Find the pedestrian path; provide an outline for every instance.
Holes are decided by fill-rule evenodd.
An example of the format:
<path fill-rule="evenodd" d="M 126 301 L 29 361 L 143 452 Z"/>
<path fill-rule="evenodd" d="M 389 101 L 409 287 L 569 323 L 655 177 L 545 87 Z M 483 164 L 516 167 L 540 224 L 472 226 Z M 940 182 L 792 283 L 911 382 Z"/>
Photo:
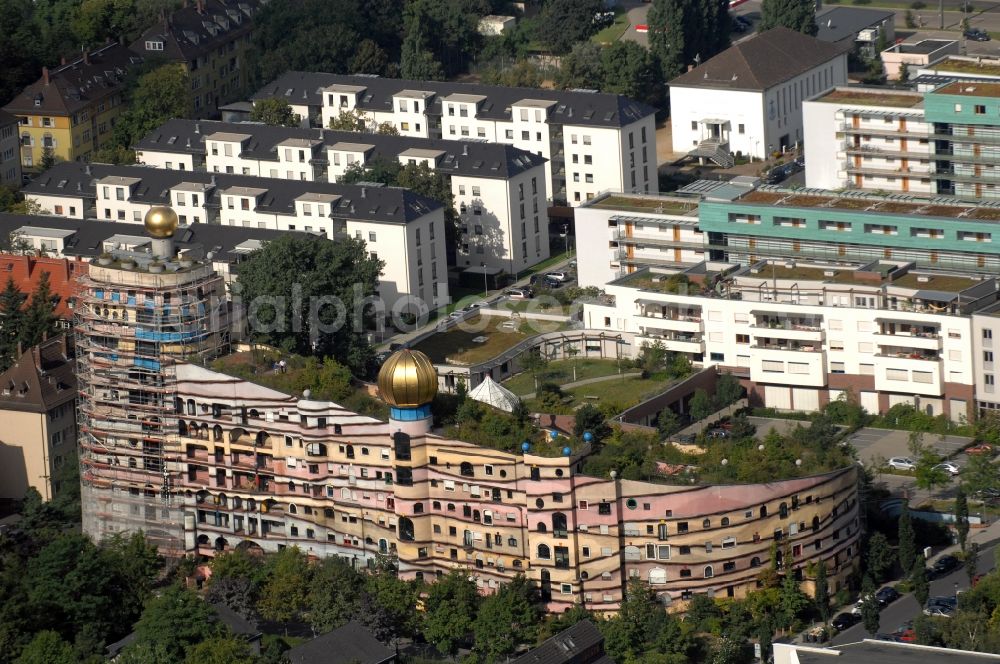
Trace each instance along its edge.
<path fill-rule="evenodd" d="M 594 377 L 560 385 L 560 389 L 565 390 L 616 379 L 633 378 L 642 376 L 642 372 L 628 372 L 626 373 Z M 518 396 L 520 399 L 525 400 L 531 399 L 537 396 L 535 392 L 519 395 Z"/>

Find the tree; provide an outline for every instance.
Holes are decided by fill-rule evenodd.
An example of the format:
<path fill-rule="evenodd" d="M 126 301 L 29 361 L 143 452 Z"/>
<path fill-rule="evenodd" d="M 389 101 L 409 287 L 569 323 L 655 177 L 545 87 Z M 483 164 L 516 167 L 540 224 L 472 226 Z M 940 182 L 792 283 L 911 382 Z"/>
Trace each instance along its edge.
<path fill-rule="evenodd" d="M 731 373 L 725 372 L 718 376 L 714 393 L 715 401 L 718 407 L 724 407 L 732 404 L 739 400 L 743 395 L 743 389 L 738 380 Z"/>
<path fill-rule="evenodd" d="M 577 43 L 588 39 L 597 29 L 592 17 L 604 8 L 601 0 L 547 0 L 537 20 L 536 38 L 556 54 L 566 54 Z"/>
<path fill-rule="evenodd" d="M 365 577 L 365 591 L 376 603 L 385 614 L 390 622 L 388 632 L 390 639 L 413 636 L 418 630 L 418 616 L 415 610 L 418 598 L 418 586 L 413 582 L 403 580 L 398 577 L 393 568 L 380 568 L 377 573 Z"/>
<path fill-rule="evenodd" d="M 444 70 L 441 64 L 435 57 L 433 52 L 428 48 L 420 30 L 416 29 L 407 32 L 402 44 L 401 67 L 401 73 L 404 78 L 415 80 L 444 80 Z"/>
<path fill-rule="evenodd" d="M 761 9 L 761 20 L 757 30 L 761 32 L 781 26 L 812 36 L 817 35 L 818 27 L 815 20 L 815 5 L 809 0 L 764 0 Z"/>
<path fill-rule="evenodd" d="M 705 61 L 728 46 L 731 27 L 731 19 L 728 12 L 728 3 L 724 0 L 655 0 L 647 16 L 650 50 L 659 62 L 665 80 L 669 81 L 683 72 L 688 64 Z"/>
<path fill-rule="evenodd" d="M 271 561 L 272 565 L 270 577 L 262 589 L 258 609 L 263 618 L 279 622 L 287 622 L 297 618 L 306 606 L 306 599 L 309 587 L 309 568 L 305 555 L 298 547 L 292 546 L 280 550 Z"/>
<path fill-rule="evenodd" d="M 250 115 L 251 121 L 262 122 L 268 125 L 275 126 L 295 127 L 299 125 L 300 119 L 286 99 L 275 97 L 256 100 Z"/>
<path fill-rule="evenodd" d="M 968 578 L 970 586 L 971 587 L 974 578 L 978 573 L 978 564 L 980 547 L 978 543 L 974 542 L 973 541 L 966 552 L 964 563 L 964 569 Z"/>
<path fill-rule="evenodd" d="M 1000 414 L 992 410 L 988 410 L 976 419 L 974 427 L 974 434 L 976 441 L 983 442 L 993 445 L 1000 445 Z"/>
<path fill-rule="evenodd" d="M 910 578 L 914 596 L 920 607 L 925 606 L 929 595 L 929 583 L 926 566 L 926 560 L 923 554 L 919 554 L 915 557 L 910 574 Z"/>
<path fill-rule="evenodd" d="M 816 564 L 817 569 L 815 579 L 814 602 L 821 619 L 824 623 L 829 621 L 831 611 L 829 589 L 826 562 L 821 559 Z"/>
<path fill-rule="evenodd" d="M 699 422 L 710 416 L 714 411 L 712 401 L 705 389 L 699 388 L 695 392 L 690 401 L 688 406 L 690 415 L 693 420 Z"/>
<path fill-rule="evenodd" d="M 711 660 L 712 664 L 744 664 L 747 659 L 747 644 L 742 640 L 734 638 L 730 636 L 724 636 L 721 641 Z"/>
<path fill-rule="evenodd" d="M 258 599 L 258 589 L 255 583 L 248 578 L 220 577 L 213 575 L 205 596 L 206 600 L 213 604 L 223 604 L 237 614 L 248 620 L 256 616 L 256 607 Z"/>
<path fill-rule="evenodd" d="M 877 598 L 875 585 L 870 576 L 865 575 L 862 585 L 861 594 L 861 610 L 862 622 L 869 635 L 873 637 L 879 631 L 880 617 L 879 606 Z"/>
<path fill-rule="evenodd" d="M 561 58 L 560 68 L 556 76 L 556 84 L 565 89 L 577 88 L 590 89 L 600 89 L 605 80 L 602 47 L 591 41 L 582 41 L 573 45 L 572 49 L 568 54 Z"/>
<path fill-rule="evenodd" d="M 258 660 L 255 656 L 249 645 L 245 640 L 231 636 L 214 637 L 192 646 L 189 650 L 187 656 L 184 660 L 184 664 L 257 664 Z"/>
<path fill-rule="evenodd" d="M 486 67 L 483 72 L 483 82 L 492 85 L 497 85 L 507 87 L 525 87 L 540 88 L 543 82 L 543 77 L 539 68 L 525 58 L 515 62 L 513 66 L 505 68 L 497 66 Z"/>
<path fill-rule="evenodd" d="M 792 628 L 804 610 L 810 606 L 812 602 L 802 591 L 792 568 L 790 556 L 783 556 L 785 571 L 781 586 L 780 599 L 780 607 L 781 627 Z"/>
<path fill-rule="evenodd" d="M 161 125 L 169 119 L 189 117 L 192 109 L 189 109 L 190 77 L 185 68 L 177 64 L 165 64 L 141 76 L 131 94 L 126 106 L 127 110 L 120 116 L 114 130 L 114 140 L 116 144 L 126 147 L 134 145 L 147 134 Z"/>
<path fill-rule="evenodd" d="M 108 572 L 116 581 L 114 595 L 123 615 L 133 618 L 139 616 L 162 566 L 156 547 L 147 541 L 142 531 L 129 534 L 117 533 L 103 541 L 101 547 L 101 556 Z"/>
<path fill-rule="evenodd" d="M 362 332 L 374 323 L 372 313 L 363 308 L 364 299 L 373 296 L 384 262 L 370 257 L 363 240 L 348 238 L 336 241 L 295 234 L 288 234 L 266 244 L 241 265 L 239 277 L 240 293 L 251 335 L 255 340 L 303 355 L 330 356 L 358 373 L 362 372 L 370 360 L 373 351 Z M 296 275 L 294 282 L 288 275 Z"/>
<path fill-rule="evenodd" d="M 385 75 L 388 63 L 388 55 L 376 42 L 370 39 L 365 39 L 359 44 L 351 63 L 351 73 L 358 74 Z"/>
<path fill-rule="evenodd" d="M 349 564 L 336 556 L 321 561 L 314 570 L 306 603 L 308 608 L 308 621 L 314 632 L 321 634 L 331 631 L 347 623 L 358 610 L 358 598 L 364 585 L 359 575 Z"/>
<path fill-rule="evenodd" d="M 17 287 L 12 277 L 9 277 L 4 289 L 0 294 L 0 370 L 7 370 L 18 358 L 18 343 L 21 337 L 24 324 L 25 315 L 23 311 L 27 298 Z"/>
<path fill-rule="evenodd" d="M 214 610 L 196 594 L 178 585 L 173 585 L 164 590 L 160 596 L 153 599 L 148 603 L 136 627 L 136 643 L 145 645 L 154 649 L 162 649 L 175 660 L 183 659 L 188 648 L 207 639 L 219 636 L 222 632 L 221 626 L 216 622 Z"/>
<path fill-rule="evenodd" d="M 331 118 L 329 124 L 329 128 L 337 131 L 352 131 L 356 132 L 363 131 L 368 127 L 371 120 L 364 112 L 356 108 L 341 111 L 338 116 Z"/>
<path fill-rule="evenodd" d="M 16 660 L 16 664 L 76 664 L 79 660 L 71 645 L 64 641 L 56 631 L 44 630 L 35 634 L 34 638 L 25 646 L 20 655 Z"/>
<path fill-rule="evenodd" d="M 868 538 L 865 558 L 867 574 L 877 583 L 884 581 L 895 563 L 895 553 L 892 549 L 885 535 L 881 532 L 876 531 Z"/>
<path fill-rule="evenodd" d="M 474 583 L 468 578 L 463 570 L 455 569 L 429 587 L 425 607 L 423 630 L 423 637 L 443 654 L 453 656 L 457 651 L 460 643 L 474 627 L 476 620 L 479 596 Z"/>
<path fill-rule="evenodd" d="M 639 101 L 660 107 L 665 104 L 665 93 L 663 73 L 657 60 L 648 49 L 633 41 L 619 40 L 603 50 L 602 57 L 603 81 L 600 88 L 603 92 L 620 94 Z"/>
<path fill-rule="evenodd" d="M 975 497 L 988 489 L 1000 488 L 1000 466 L 994 464 L 988 455 L 969 455 L 967 463 L 960 471 L 961 482 L 966 494 Z"/>
<path fill-rule="evenodd" d="M 481 605 L 474 625 L 475 641 L 475 650 L 489 663 L 503 660 L 511 655 L 520 644 L 529 643 L 538 617 L 531 603 L 531 588 L 523 576 L 519 575 L 513 580 L 504 585 L 496 592 L 484 599 Z"/>
<path fill-rule="evenodd" d="M 58 161 L 53 148 L 45 145 L 42 150 L 41 158 L 39 162 L 39 166 L 42 171 L 47 171 L 53 167 Z"/>
<path fill-rule="evenodd" d="M 902 570 L 906 572 L 913 569 L 917 553 L 915 535 L 909 509 L 908 502 L 905 500 L 902 506 L 898 524 L 898 549 L 897 553 L 899 562 Z"/>
<path fill-rule="evenodd" d="M 55 298 L 50 288 L 48 272 L 43 271 L 24 313 L 20 338 L 23 349 L 27 349 L 56 334 L 58 330 L 54 304 Z"/>
<path fill-rule="evenodd" d="M 917 462 L 915 472 L 916 485 L 921 489 L 931 491 L 948 483 L 950 479 L 948 472 L 938 466 L 942 461 L 942 457 L 934 452 L 932 448 L 921 445 L 916 456 Z"/>
<path fill-rule="evenodd" d="M 607 425 L 604 414 L 594 404 L 585 404 L 576 411 L 574 419 L 574 435 L 579 438 L 582 438 L 585 432 L 589 431 L 593 436 L 593 442 L 599 443 L 611 434 L 611 428 Z"/>
<path fill-rule="evenodd" d="M 970 526 L 968 518 L 969 516 L 968 501 L 963 487 L 959 485 L 955 498 L 955 508 L 956 529 L 961 550 L 965 551 Z"/>
<path fill-rule="evenodd" d="M 668 407 L 663 409 L 657 417 L 657 427 L 659 434 L 663 437 L 669 436 L 679 430 L 682 426 L 680 418 L 673 410 Z"/>
<path fill-rule="evenodd" d="M 102 163 L 116 165 L 132 165 L 137 163 L 137 157 L 135 151 L 120 145 L 115 145 L 106 147 L 94 151 L 91 161 L 94 163 Z"/>

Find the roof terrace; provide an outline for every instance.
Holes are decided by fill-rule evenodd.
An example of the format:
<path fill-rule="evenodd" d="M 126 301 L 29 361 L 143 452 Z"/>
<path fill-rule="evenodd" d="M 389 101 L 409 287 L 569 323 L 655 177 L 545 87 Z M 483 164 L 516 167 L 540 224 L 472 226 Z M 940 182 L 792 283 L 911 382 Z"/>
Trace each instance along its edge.
<path fill-rule="evenodd" d="M 930 68 L 936 71 L 941 71 L 952 72 L 975 75 L 1000 76 L 1000 60 L 996 59 L 971 58 L 958 56 L 953 56 L 944 59 L 944 60 L 933 65 Z"/>
<path fill-rule="evenodd" d="M 816 101 L 828 103 L 868 106 L 912 108 L 922 105 L 923 95 L 919 93 L 911 93 L 900 91 L 888 91 L 863 87 L 839 87 L 820 97 Z"/>
<path fill-rule="evenodd" d="M 689 215 L 698 211 L 698 199 L 671 196 L 643 195 L 610 193 L 605 193 L 586 203 L 583 207 L 647 213 L 678 215 Z"/>

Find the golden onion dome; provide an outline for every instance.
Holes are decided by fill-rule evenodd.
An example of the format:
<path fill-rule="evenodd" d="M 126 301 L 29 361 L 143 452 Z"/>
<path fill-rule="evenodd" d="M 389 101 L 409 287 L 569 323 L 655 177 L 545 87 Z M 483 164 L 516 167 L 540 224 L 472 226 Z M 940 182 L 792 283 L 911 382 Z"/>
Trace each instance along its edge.
<path fill-rule="evenodd" d="M 170 206 L 154 206 L 149 209 L 144 218 L 144 225 L 147 232 L 151 237 L 162 239 L 168 238 L 173 236 L 179 224 L 178 214 Z"/>
<path fill-rule="evenodd" d="M 436 394 L 438 387 L 438 379 L 436 371 L 430 359 L 422 352 L 404 348 L 390 356 L 382 366 L 378 375 L 377 382 L 381 398 L 389 405 L 400 408 L 414 408 L 430 403 Z"/>

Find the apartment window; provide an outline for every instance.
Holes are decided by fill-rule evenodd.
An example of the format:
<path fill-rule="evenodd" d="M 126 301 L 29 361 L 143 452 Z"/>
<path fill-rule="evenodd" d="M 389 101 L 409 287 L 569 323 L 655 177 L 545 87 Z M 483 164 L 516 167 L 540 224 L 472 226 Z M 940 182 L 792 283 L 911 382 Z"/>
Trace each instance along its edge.
<path fill-rule="evenodd" d="M 376 232 L 374 232 L 370 231 L 368 235 L 368 241 L 371 242 L 376 242 Z"/>
<path fill-rule="evenodd" d="M 986 113 L 986 106 L 984 105 L 978 105 L 978 104 L 974 106 L 974 113 L 977 115 L 985 115 Z"/>
<path fill-rule="evenodd" d="M 745 134 L 745 125 L 743 124 L 738 124 L 738 134 L 742 135 Z"/>
<path fill-rule="evenodd" d="M 992 331 L 991 329 L 983 329 L 982 332 L 982 338 L 985 339 L 991 339 L 993 338 Z"/>
<path fill-rule="evenodd" d="M 695 131 L 698 129 L 698 125 L 697 121 L 691 121 L 691 129 Z"/>
<path fill-rule="evenodd" d="M 524 129 L 521 133 L 521 139 L 524 140 L 530 140 L 530 132 Z"/>

